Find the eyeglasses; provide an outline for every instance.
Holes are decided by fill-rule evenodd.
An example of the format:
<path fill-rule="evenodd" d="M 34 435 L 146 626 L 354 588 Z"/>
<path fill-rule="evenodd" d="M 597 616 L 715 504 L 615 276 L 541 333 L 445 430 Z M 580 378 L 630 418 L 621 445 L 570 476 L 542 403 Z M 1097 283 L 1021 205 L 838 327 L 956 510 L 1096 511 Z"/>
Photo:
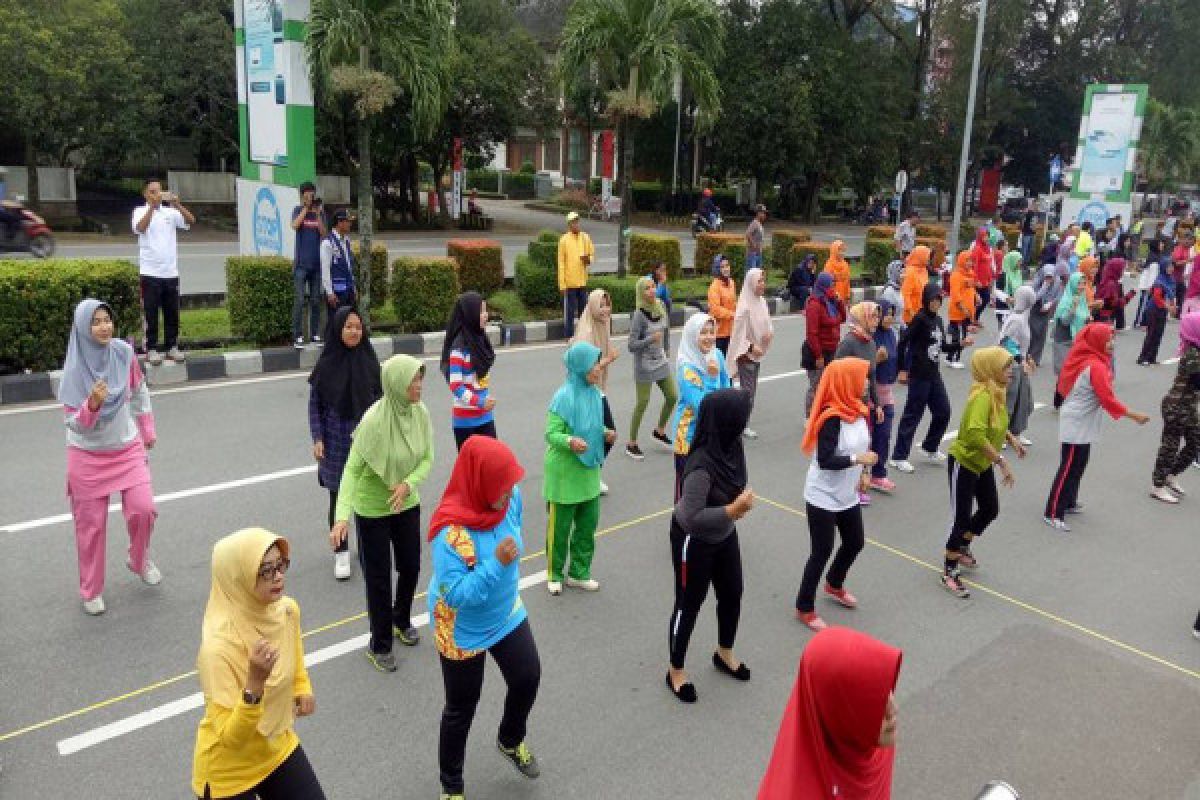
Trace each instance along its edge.
<path fill-rule="evenodd" d="M 276 573 L 282 576 L 287 572 L 290 565 L 290 559 L 283 558 L 272 564 L 265 564 L 259 569 L 257 574 L 260 580 L 272 580 Z"/>

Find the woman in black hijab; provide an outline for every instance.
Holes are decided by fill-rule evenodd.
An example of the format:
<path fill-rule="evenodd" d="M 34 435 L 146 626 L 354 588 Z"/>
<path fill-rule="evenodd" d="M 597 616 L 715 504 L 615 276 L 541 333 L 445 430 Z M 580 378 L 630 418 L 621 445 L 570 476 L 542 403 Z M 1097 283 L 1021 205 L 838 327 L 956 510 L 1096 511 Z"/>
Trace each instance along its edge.
<path fill-rule="evenodd" d="M 318 482 L 329 491 L 328 527 L 332 528 L 342 472 L 351 446 L 351 435 L 367 409 L 382 396 L 381 369 L 377 356 L 365 332 L 361 317 L 352 306 L 337 309 L 328 326 L 326 343 L 309 378 L 310 390 L 308 413 L 314 456 L 318 463 Z M 348 545 L 344 540 L 334 554 L 335 576 L 339 581 L 349 579 L 351 572 Z"/>
<path fill-rule="evenodd" d="M 460 450 L 466 439 L 475 434 L 496 437 L 493 410 L 496 401 L 489 393 L 489 373 L 495 359 L 495 353 L 486 332 L 488 317 L 486 302 L 478 292 L 470 291 L 460 295 L 453 310 L 446 330 L 440 364 L 440 368 L 453 394 L 452 423 L 457 446 Z"/>
<path fill-rule="evenodd" d="M 742 439 L 751 408 L 748 395 L 740 389 L 722 389 L 705 396 L 700 406 L 694 439 L 682 475 L 681 494 L 672 517 L 670 537 L 675 580 L 675 601 L 669 627 L 670 667 L 665 679 L 668 687 L 682 703 L 695 703 L 698 694 L 684 671 L 687 646 L 697 617 L 711 583 L 717 599 L 718 648 L 711 658 L 716 669 L 740 681 L 750 680 L 750 669 L 733 654 L 743 586 L 739 544 L 735 525 L 753 506 L 753 493 L 749 488 Z"/>

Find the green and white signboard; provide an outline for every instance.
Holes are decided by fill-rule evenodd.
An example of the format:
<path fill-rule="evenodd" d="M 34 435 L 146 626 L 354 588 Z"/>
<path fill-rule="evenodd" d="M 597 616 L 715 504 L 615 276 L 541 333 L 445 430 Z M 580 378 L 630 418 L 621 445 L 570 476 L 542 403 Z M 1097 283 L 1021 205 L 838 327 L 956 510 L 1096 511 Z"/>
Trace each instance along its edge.
<path fill-rule="evenodd" d="M 236 61 L 239 111 L 240 171 L 237 187 L 240 252 L 249 255 L 293 255 L 294 241 L 289 224 L 291 209 L 300 203 L 297 187 L 305 181 L 315 181 L 315 136 L 313 98 L 304 43 L 310 7 L 310 0 L 234 0 Z"/>
<path fill-rule="evenodd" d="M 1071 170 L 1072 186 L 1069 196 L 1063 201 L 1062 226 L 1090 221 L 1098 228 L 1103 226 L 1109 218 L 1120 215 L 1127 225 L 1131 217 L 1131 197 L 1136 179 L 1136 155 L 1149 94 L 1148 86 L 1144 84 L 1095 84 L 1087 86 L 1076 152 Z"/>

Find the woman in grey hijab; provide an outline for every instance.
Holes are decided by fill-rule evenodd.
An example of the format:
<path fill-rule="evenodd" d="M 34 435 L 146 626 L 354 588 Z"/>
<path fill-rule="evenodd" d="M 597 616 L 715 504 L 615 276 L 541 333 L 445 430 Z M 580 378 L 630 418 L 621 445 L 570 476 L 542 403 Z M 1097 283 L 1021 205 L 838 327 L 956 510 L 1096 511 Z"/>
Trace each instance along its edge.
<path fill-rule="evenodd" d="M 1033 443 L 1024 434 L 1034 407 L 1030 377 L 1038 365 L 1030 354 L 1031 338 L 1031 313 L 1036 301 L 1036 294 L 1031 286 L 1020 286 L 1013 297 L 1013 305 L 1000 331 L 1000 344 L 1014 356 L 1014 374 L 1008 384 L 1006 402 L 1009 419 L 1009 431 L 1020 440 L 1022 446 L 1029 446 Z"/>
<path fill-rule="evenodd" d="M 105 546 L 109 496 L 119 492 L 130 541 L 126 566 L 148 585 L 157 585 L 163 576 L 147 554 L 156 514 L 146 451 L 156 443 L 156 433 L 146 381 L 130 344 L 114 337 L 114 313 L 109 305 L 89 297 L 76 306 L 58 397 L 65 414 L 67 454 L 67 490 L 74 519 L 80 578 L 80 593 L 86 613 L 97 615 L 104 612 Z"/>
<path fill-rule="evenodd" d="M 1056 261 L 1042 265 L 1034 278 L 1032 288 L 1035 293 L 1034 304 L 1029 313 L 1028 322 L 1031 334 L 1029 355 L 1035 364 L 1041 364 L 1050 323 L 1069 276 L 1069 264 L 1060 264 Z"/>

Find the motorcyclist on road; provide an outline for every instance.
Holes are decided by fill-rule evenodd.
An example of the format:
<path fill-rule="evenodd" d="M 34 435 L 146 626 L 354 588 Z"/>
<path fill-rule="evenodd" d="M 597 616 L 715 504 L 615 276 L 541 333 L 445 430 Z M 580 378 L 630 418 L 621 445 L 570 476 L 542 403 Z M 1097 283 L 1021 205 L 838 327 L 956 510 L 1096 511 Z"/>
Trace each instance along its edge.
<path fill-rule="evenodd" d="M 701 219 L 709 230 L 715 230 L 717 219 L 719 215 L 719 209 L 713 198 L 713 191 L 709 188 L 705 188 L 702 192 L 702 197 L 698 213 Z"/>
<path fill-rule="evenodd" d="M 4 229 L 4 236 L 6 241 L 10 241 L 14 239 L 23 226 L 23 217 L 20 206 L 6 201 L 0 203 L 0 224 Z"/>

